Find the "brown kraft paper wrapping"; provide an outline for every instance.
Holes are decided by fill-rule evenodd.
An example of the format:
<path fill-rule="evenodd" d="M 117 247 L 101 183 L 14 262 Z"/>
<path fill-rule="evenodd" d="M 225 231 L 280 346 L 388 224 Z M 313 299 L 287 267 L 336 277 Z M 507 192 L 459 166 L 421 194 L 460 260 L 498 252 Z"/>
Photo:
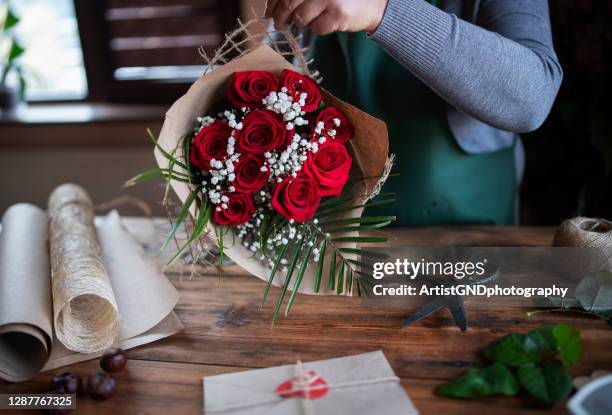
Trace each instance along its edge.
<path fill-rule="evenodd" d="M 40 371 L 46 362 L 51 351 L 52 337 L 51 288 L 50 283 L 49 258 L 47 248 L 47 216 L 41 209 L 25 203 L 11 206 L 3 215 L 0 236 L 0 377 L 9 381 L 16 382 L 27 380 Z"/>
<path fill-rule="evenodd" d="M 297 69 L 282 56 L 265 44 L 256 49 L 220 66 L 203 76 L 192 85 L 186 94 L 177 100 L 167 112 L 158 143 L 163 149 L 179 158 L 183 157 L 180 139 L 193 131 L 195 119 L 204 114 L 225 95 L 232 74 L 237 71 L 264 70 L 279 74 L 284 69 Z M 355 183 L 349 192 L 365 201 L 378 184 L 378 178 L 385 170 L 388 154 L 388 142 L 387 129 L 384 122 L 335 97 L 321 88 L 324 101 L 336 107 L 348 117 L 355 127 L 355 135 L 348 145 L 354 161 L 349 182 Z M 224 247 L 224 252 L 242 268 L 261 279 L 268 281 L 271 268 L 258 260 L 240 243 Z M 314 266 L 309 264 L 299 291 L 313 295 Z M 191 191 L 188 184 L 172 180 L 171 185 L 181 201 L 185 201 Z M 169 168 L 169 161 L 156 149 L 155 154 L 158 165 L 163 168 Z M 355 209 L 337 218 L 360 217 L 363 209 Z M 273 283 L 280 286 L 285 277 L 283 272 L 277 271 Z M 209 222 L 207 229 L 210 235 L 217 235 L 217 230 L 213 223 Z M 336 294 L 323 285 L 319 294 Z M 355 247 L 353 243 L 341 243 L 336 246 Z M 191 215 L 197 216 L 195 204 L 191 208 Z M 326 263 L 322 274 L 328 272 Z M 174 169 L 181 169 L 175 165 Z"/>

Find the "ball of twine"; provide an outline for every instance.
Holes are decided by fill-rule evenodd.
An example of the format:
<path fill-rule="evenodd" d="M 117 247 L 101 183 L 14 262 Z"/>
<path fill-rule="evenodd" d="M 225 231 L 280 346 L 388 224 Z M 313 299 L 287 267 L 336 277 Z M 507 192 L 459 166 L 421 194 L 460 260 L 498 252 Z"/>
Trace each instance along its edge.
<path fill-rule="evenodd" d="M 604 249 L 612 249 L 612 222 L 604 219 L 581 217 L 577 217 L 565 221 L 559 226 L 554 236 L 553 245 L 563 247 L 580 247 Z"/>
<path fill-rule="evenodd" d="M 119 314 L 109 278 L 101 256 L 101 251 L 94 223 L 94 213 L 93 204 L 85 190 L 75 184 L 65 184 L 54 190 L 49 199 L 50 228 L 49 233 L 55 334 L 62 344 L 71 350 L 83 353 L 95 353 L 111 346 L 119 329 Z"/>

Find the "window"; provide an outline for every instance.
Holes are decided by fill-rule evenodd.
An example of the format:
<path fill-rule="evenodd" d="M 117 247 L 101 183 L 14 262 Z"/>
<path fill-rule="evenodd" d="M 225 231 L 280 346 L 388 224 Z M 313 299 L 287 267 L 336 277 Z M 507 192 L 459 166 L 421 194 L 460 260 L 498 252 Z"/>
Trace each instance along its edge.
<path fill-rule="evenodd" d="M 108 0 L 102 1 L 74 0 L 82 43 L 89 88 L 89 99 L 97 101 L 109 101 L 172 102 L 186 91 L 189 84 L 202 75 L 204 61 L 198 53 L 199 47 L 210 53 L 221 44 L 225 32 L 234 26 L 239 10 L 239 0 Z"/>
<path fill-rule="evenodd" d="M 52 100 L 65 100 L 84 99 L 87 94 L 87 84 L 74 6 L 72 0 L 11 0 L 10 5 L 21 20 L 15 30 L 16 34 L 26 51 L 20 60 L 24 66 L 27 83 L 26 96 L 27 101 Z"/>

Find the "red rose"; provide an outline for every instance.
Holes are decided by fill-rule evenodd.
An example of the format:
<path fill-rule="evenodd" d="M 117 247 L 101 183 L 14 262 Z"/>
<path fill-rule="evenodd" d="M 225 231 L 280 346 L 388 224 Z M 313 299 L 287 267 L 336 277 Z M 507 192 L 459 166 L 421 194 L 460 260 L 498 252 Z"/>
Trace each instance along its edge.
<path fill-rule="evenodd" d="M 288 144 L 288 134 L 285 126 L 278 118 L 275 113 L 268 110 L 257 109 L 250 112 L 246 115 L 242 121 L 243 127 L 238 133 L 236 139 L 236 149 L 242 154 L 251 154 L 262 155 L 266 152 L 277 149 L 284 149 Z"/>
<path fill-rule="evenodd" d="M 344 143 L 350 140 L 354 135 L 354 128 L 351 122 L 339 110 L 334 107 L 326 107 L 318 114 L 312 127 L 313 129 L 317 128 L 319 122 L 323 122 L 323 127 L 321 134 L 328 140 L 332 140 L 339 143 Z M 328 133 L 333 130 L 335 131 L 334 136 Z"/>
<path fill-rule="evenodd" d="M 272 198 L 272 205 L 274 209 L 287 219 L 293 219 L 298 222 L 303 222 L 311 219 L 320 203 L 320 197 L 318 185 L 315 181 L 308 177 L 302 176 L 295 178 L 286 178 L 275 186 Z"/>
<path fill-rule="evenodd" d="M 225 121 L 216 120 L 210 125 L 203 128 L 195 137 L 191 151 L 190 158 L 190 163 L 195 166 L 203 170 L 209 171 L 211 168 L 210 162 L 213 158 L 217 160 L 223 160 L 227 153 L 227 148 L 228 140 L 231 135 L 232 130 Z"/>
<path fill-rule="evenodd" d="M 216 207 L 214 211 L 213 218 L 217 225 L 226 225 L 235 226 L 243 224 L 249 220 L 255 213 L 255 208 L 252 200 L 250 196 L 245 194 L 233 192 L 224 194 L 230 199 L 226 202 L 227 206 L 226 210 L 222 208 L 220 210 Z M 219 204 L 218 207 L 222 207 Z"/>
<path fill-rule="evenodd" d="M 241 156 L 235 169 L 235 179 L 232 183 L 238 193 L 252 194 L 261 190 L 265 185 L 267 183 L 270 172 L 268 171 L 262 172 L 261 168 L 264 164 L 264 159 L 262 156 L 250 155 Z"/>
<path fill-rule="evenodd" d="M 336 196 L 341 194 L 343 188 L 349 177 L 349 173 L 352 161 L 344 145 L 336 142 L 332 142 L 320 146 L 317 152 L 309 154 L 307 160 L 303 163 L 302 168 L 303 174 L 311 178 L 318 183 L 320 196 Z"/>
<path fill-rule="evenodd" d="M 234 72 L 232 78 L 230 86 L 227 92 L 227 99 L 237 108 L 245 107 L 250 108 L 264 107 L 262 100 L 271 92 L 277 91 L 279 83 L 278 78 L 273 73 L 265 71 L 245 71 L 243 72 Z"/>
<path fill-rule="evenodd" d="M 286 69 L 281 72 L 280 81 L 281 87 L 286 87 L 289 94 L 293 97 L 294 101 L 299 101 L 301 93 L 306 93 L 305 105 L 301 109 L 306 112 L 311 112 L 317 109 L 321 100 L 321 96 L 319 88 L 315 81 L 310 77 L 291 70 Z"/>

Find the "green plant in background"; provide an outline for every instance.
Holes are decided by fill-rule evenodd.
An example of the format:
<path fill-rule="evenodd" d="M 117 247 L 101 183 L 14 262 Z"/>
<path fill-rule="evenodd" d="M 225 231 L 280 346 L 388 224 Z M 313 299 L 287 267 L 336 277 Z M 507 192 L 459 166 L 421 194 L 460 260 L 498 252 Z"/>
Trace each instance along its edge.
<path fill-rule="evenodd" d="M 565 367 L 579 363 L 582 356 L 582 344 L 579 332 L 569 326 L 561 324 L 556 326 L 539 328 L 524 334 L 509 334 L 489 344 L 482 352 L 491 365 L 484 368 L 473 368 L 459 377 L 449 381 L 437 390 L 438 395 L 465 399 L 496 395 L 514 396 L 524 391 L 545 405 L 551 405 L 567 397 L 571 390 L 571 379 Z"/>
<path fill-rule="evenodd" d="M 0 59 L 0 91 L 4 91 L 8 90 L 7 81 L 9 74 L 13 71 L 16 73 L 19 85 L 19 96 L 23 99 L 25 93 L 26 83 L 24 74 L 18 58 L 22 56 L 25 51 L 24 47 L 17 40 L 14 30 L 20 20 L 12 10 L 8 2 L 4 2 L 0 7 L 0 52 L 2 53 Z"/>

